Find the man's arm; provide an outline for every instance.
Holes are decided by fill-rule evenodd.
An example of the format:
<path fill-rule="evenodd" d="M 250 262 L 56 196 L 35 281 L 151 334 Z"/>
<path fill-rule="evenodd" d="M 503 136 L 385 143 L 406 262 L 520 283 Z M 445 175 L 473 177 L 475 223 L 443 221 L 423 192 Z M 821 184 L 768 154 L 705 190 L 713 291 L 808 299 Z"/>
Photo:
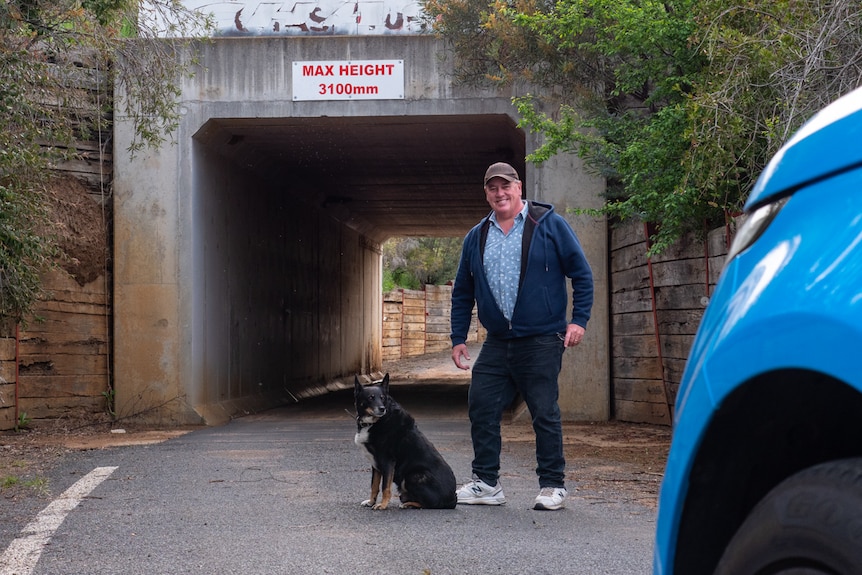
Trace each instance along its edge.
<path fill-rule="evenodd" d="M 592 272 L 577 236 L 565 219 L 558 215 L 559 227 L 558 231 L 560 255 L 564 274 L 571 280 L 572 290 L 572 312 L 571 323 L 585 329 L 590 318 L 594 295 L 594 285 Z"/>
<path fill-rule="evenodd" d="M 474 279 L 470 269 L 468 241 L 465 240 L 452 292 L 450 320 L 451 328 L 450 338 L 454 346 L 465 344 L 471 321 L 473 308 L 475 304 L 474 291 Z"/>

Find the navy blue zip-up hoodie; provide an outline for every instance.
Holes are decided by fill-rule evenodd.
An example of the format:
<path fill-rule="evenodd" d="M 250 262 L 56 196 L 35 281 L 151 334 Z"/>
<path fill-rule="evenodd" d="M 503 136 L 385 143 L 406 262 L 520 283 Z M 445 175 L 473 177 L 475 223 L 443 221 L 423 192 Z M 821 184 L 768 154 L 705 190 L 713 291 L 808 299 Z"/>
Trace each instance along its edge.
<path fill-rule="evenodd" d="M 592 272 L 577 238 L 566 220 L 554 211 L 553 206 L 529 200 L 523 237 L 521 267 L 518 294 L 511 321 L 507 321 L 494 298 L 484 272 L 483 261 L 484 247 L 490 223 L 490 214 L 469 231 L 463 242 L 461 257 L 452 293 L 451 318 L 451 338 L 453 346 L 466 342 L 474 304 L 478 302 L 478 319 L 492 336 L 505 339 L 559 333 L 565 333 L 568 322 L 566 317 L 567 299 L 566 278 L 570 278 L 573 290 L 571 322 L 585 328 L 589 319 L 593 300 L 593 283 Z"/>

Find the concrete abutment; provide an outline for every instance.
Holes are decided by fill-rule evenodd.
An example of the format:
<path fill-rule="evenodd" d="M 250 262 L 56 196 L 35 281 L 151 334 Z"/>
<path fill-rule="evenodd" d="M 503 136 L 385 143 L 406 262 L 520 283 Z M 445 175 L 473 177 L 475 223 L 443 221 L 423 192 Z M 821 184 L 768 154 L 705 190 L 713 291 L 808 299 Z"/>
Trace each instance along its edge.
<path fill-rule="evenodd" d="M 587 174 L 575 157 L 557 157 L 539 167 L 525 164 L 524 157 L 541 143 L 518 127 L 511 99 L 528 89 L 484 90 L 454 85 L 445 44 L 430 36 L 346 37 L 218 38 L 197 47 L 201 65 L 195 77 L 183 81 L 180 105 L 182 120 L 173 142 L 130 158 L 125 152 L 133 137 L 130 118 L 115 117 L 114 376 L 117 415 L 162 423 L 218 423 L 234 415 L 313 395 L 381 367 L 382 308 L 380 243 L 392 235 L 461 236 L 489 210 L 481 192 L 481 177 L 489 162 L 508 160 L 522 172 L 526 197 L 554 203 L 576 229 L 595 272 L 597 298 L 585 343 L 566 354 L 561 381 L 561 406 L 566 419 L 603 420 L 610 415 L 607 288 L 607 231 L 605 223 L 567 210 L 600 206 L 603 182 Z M 311 101 L 294 99 L 292 62 L 403 62 L 404 98 Z"/>

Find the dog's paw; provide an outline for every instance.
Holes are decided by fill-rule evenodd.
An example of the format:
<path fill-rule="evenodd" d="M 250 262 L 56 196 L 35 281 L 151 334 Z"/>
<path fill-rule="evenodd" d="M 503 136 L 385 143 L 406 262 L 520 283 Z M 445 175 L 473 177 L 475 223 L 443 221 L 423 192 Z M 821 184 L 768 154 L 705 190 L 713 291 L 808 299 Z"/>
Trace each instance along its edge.
<path fill-rule="evenodd" d="M 375 510 L 386 510 L 388 506 L 388 504 L 380 503 L 373 505 L 372 509 Z"/>
<path fill-rule="evenodd" d="M 362 501 L 360 505 L 363 507 L 373 507 L 375 504 L 375 502 L 369 499 Z"/>
<path fill-rule="evenodd" d="M 400 508 L 403 509 L 422 509 L 422 505 L 420 503 L 416 502 L 404 502 L 400 504 Z"/>

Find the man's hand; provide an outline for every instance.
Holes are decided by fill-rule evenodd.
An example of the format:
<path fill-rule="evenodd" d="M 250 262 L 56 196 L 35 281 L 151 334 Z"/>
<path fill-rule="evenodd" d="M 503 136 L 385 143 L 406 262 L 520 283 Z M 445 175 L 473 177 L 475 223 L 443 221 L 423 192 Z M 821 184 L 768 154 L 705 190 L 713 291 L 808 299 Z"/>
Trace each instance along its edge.
<path fill-rule="evenodd" d="M 584 328 L 578 325 L 569 323 L 567 327 L 565 336 L 564 345 L 566 348 L 575 346 L 579 344 L 584 336 L 585 330 Z"/>
<path fill-rule="evenodd" d="M 462 363 L 462 358 L 469 360 L 471 359 L 468 352 L 466 344 L 458 344 L 452 348 L 452 359 L 455 365 L 460 369 L 465 370 L 469 370 L 469 365 L 465 363 Z"/>

